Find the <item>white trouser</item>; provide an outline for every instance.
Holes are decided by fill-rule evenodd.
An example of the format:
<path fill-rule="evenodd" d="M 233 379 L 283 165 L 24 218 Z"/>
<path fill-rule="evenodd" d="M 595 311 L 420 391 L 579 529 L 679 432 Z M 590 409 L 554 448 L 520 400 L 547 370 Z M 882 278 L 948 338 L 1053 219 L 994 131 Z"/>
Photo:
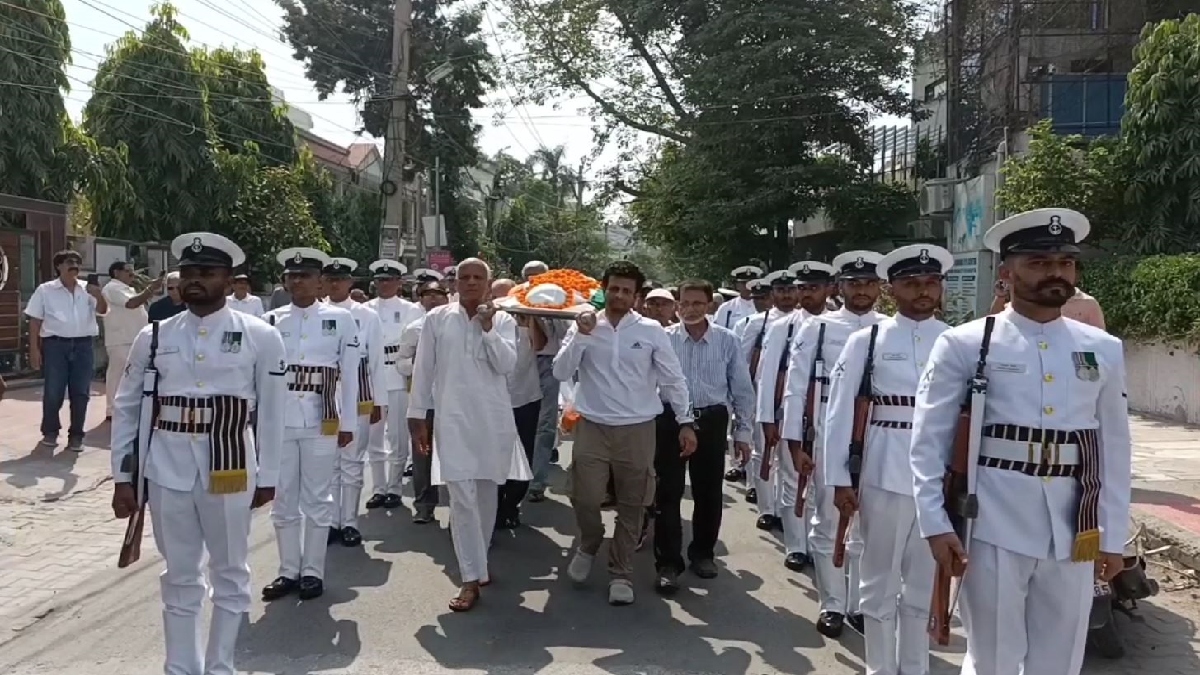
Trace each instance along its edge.
<path fill-rule="evenodd" d="M 795 515 L 795 508 L 799 494 L 799 474 L 794 465 L 786 440 L 781 440 L 775 454 L 775 463 L 772 473 L 778 476 L 779 491 L 778 500 L 778 514 L 782 522 L 784 544 L 786 554 L 799 553 L 803 554 L 808 552 L 806 519 Z M 810 500 L 806 500 L 804 506 L 804 515 L 811 517 L 813 507 Z M 813 494 L 809 488 L 809 495 Z"/>
<path fill-rule="evenodd" d="M 762 425 L 755 423 L 753 427 L 753 442 L 750 460 L 747 465 L 747 472 L 753 481 L 752 485 L 756 492 L 756 505 L 759 515 L 777 516 L 778 493 L 780 488 L 779 472 L 776 466 L 777 462 L 772 461 L 772 471 L 769 479 L 764 481 L 760 477 L 760 472 L 765 452 Z"/>
<path fill-rule="evenodd" d="M 862 552 L 862 544 L 857 517 L 852 520 L 849 528 L 843 568 L 834 567 L 833 556 L 840 514 L 833 501 L 834 489 L 824 485 L 821 451 L 814 453 L 815 470 L 809 480 L 810 526 L 808 543 L 814 563 L 814 580 L 820 597 L 821 611 L 843 614 L 859 614 L 860 581 L 859 568 Z"/>
<path fill-rule="evenodd" d="M 927 675 L 929 671 L 929 639 L 927 631 L 935 565 L 929 546 L 921 537 L 916 523 L 915 502 L 911 494 L 899 494 L 863 485 L 861 490 L 859 518 L 863 543 L 861 566 L 861 607 L 865 623 L 866 675 Z"/>
<path fill-rule="evenodd" d="M 372 477 L 372 494 L 378 495 L 391 494 L 400 494 L 404 471 L 409 461 L 410 446 L 406 415 L 408 404 L 408 393 L 404 389 L 388 390 L 388 402 L 386 419 L 370 427 L 368 453 Z"/>
<path fill-rule="evenodd" d="M 967 637 L 967 653 L 962 666 L 962 675 L 1079 675 L 1082 666 L 1093 597 L 1094 563 L 1038 559 L 1018 554 L 976 539 L 971 545 L 969 568 L 963 579 L 961 614 Z"/>
<path fill-rule="evenodd" d="M 488 581 L 488 546 L 493 532 L 498 504 L 498 487 L 496 483 L 486 480 L 467 480 L 447 483 L 450 511 L 450 528 L 455 552 L 459 566 L 461 582 Z"/>
<path fill-rule="evenodd" d="M 106 416 L 112 416 L 114 397 L 123 375 L 131 345 L 125 344 L 121 345 L 106 345 L 107 365 L 105 381 L 106 399 Z"/>
<path fill-rule="evenodd" d="M 383 427 L 383 421 L 372 426 L 370 422 L 370 415 L 359 415 L 358 426 L 351 446 L 337 452 L 332 483 L 332 526 L 336 528 L 357 527 L 357 519 L 363 485 L 364 461 L 367 454 L 370 437 L 373 427 Z"/>
<path fill-rule="evenodd" d="M 246 491 L 227 495 L 209 494 L 198 478 L 191 491 L 175 491 L 149 482 L 148 500 L 156 545 L 166 567 L 160 576 L 166 655 L 164 669 L 165 675 L 235 675 L 233 662 L 237 637 L 242 618 L 251 606 L 251 576 L 248 561 L 248 544 L 251 520 L 250 506 L 255 487 L 252 479 Z M 201 647 L 202 607 L 206 586 L 202 567 L 207 552 L 208 580 L 213 609 L 206 654 Z"/>
<path fill-rule="evenodd" d="M 272 511 L 272 519 L 275 526 L 280 559 L 279 576 L 295 579 L 302 576 L 311 576 L 323 580 L 328 531 L 332 522 L 333 504 L 331 484 L 338 452 L 336 436 L 321 435 L 319 428 L 286 428 L 284 432 L 278 481 Z M 352 446 L 345 452 L 353 452 Z"/>

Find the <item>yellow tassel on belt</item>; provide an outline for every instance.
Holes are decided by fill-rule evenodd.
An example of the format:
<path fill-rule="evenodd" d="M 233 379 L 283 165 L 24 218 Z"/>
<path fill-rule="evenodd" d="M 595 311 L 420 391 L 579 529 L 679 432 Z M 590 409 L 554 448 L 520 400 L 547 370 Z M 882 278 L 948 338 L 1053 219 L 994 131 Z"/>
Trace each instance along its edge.
<path fill-rule="evenodd" d="M 1098 529 L 1093 529 L 1077 533 L 1075 538 L 1072 551 L 1072 560 L 1075 562 L 1093 562 L 1099 558 L 1100 552 L 1100 533 Z"/>
<path fill-rule="evenodd" d="M 214 494 L 234 494 L 245 492 L 248 488 L 248 472 L 244 469 L 236 469 L 234 470 L 216 470 L 210 472 L 210 478 L 209 493 Z"/>
<path fill-rule="evenodd" d="M 327 419 L 322 421 L 321 426 L 321 435 L 337 435 L 340 427 L 340 419 Z"/>

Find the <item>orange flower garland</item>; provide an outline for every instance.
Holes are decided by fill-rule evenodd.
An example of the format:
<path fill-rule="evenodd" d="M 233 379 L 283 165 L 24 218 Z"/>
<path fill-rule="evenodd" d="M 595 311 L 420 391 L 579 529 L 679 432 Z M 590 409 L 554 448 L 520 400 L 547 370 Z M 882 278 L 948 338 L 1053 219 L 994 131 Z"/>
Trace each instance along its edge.
<path fill-rule="evenodd" d="M 577 305 L 575 298 L 575 292 L 586 299 L 591 297 L 592 293 L 600 288 L 599 282 L 575 270 L 567 269 L 558 269 L 534 276 L 529 281 L 514 288 L 510 295 L 516 298 L 523 306 L 551 309 L 564 309 Z M 526 297 L 529 290 L 541 284 L 553 284 L 563 289 L 566 294 L 566 302 L 557 305 L 543 304 L 530 305 Z"/>

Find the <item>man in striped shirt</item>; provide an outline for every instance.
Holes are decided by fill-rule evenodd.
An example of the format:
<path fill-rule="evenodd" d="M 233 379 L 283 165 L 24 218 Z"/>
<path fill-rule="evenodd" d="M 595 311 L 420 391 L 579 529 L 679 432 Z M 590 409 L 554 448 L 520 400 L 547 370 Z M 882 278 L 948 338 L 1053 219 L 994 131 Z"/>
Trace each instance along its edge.
<path fill-rule="evenodd" d="M 680 506 L 685 484 L 685 474 L 690 474 L 694 506 L 692 519 L 693 535 L 687 553 L 692 572 L 704 580 L 717 575 L 714 550 L 719 534 L 723 505 L 722 485 L 726 451 L 726 433 L 732 412 L 736 421 L 734 431 L 735 445 L 743 463 L 749 459 L 751 432 L 749 424 L 754 406 L 754 393 L 748 366 L 733 332 L 710 322 L 705 313 L 713 292 L 712 286 L 705 281 L 687 281 L 679 287 L 678 311 L 681 322 L 667 328 L 669 339 L 681 365 L 687 383 L 696 427 L 697 447 L 692 456 L 681 456 L 677 440 L 679 429 L 675 413 L 667 404 L 657 420 L 656 431 L 657 514 L 654 531 L 654 545 L 657 571 L 656 590 L 668 595 L 678 589 L 678 576 L 685 568 L 682 552 L 682 530 Z"/>

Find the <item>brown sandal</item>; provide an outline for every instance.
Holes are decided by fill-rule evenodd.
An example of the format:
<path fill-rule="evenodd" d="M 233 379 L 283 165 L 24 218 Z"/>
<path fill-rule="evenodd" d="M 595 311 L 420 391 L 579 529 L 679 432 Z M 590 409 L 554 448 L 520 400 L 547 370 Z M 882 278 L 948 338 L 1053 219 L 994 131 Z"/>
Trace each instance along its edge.
<path fill-rule="evenodd" d="M 449 601 L 448 606 L 451 611 L 458 612 L 466 612 L 471 610 L 480 599 L 480 593 L 478 584 L 471 586 L 463 586 L 457 596 Z"/>

